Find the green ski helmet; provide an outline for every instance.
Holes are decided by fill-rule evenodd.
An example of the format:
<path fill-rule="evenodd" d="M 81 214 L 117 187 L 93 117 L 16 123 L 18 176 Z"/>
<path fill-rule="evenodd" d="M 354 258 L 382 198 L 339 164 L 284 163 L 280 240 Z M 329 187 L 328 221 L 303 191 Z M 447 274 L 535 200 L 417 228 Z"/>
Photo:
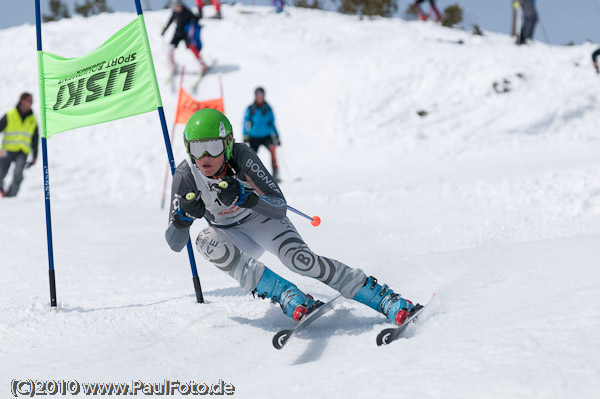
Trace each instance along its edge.
<path fill-rule="evenodd" d="M 212 109 L 201 109 L 193 114 L 189 119 L 185 126 L 184 135 L 184 139 L 186 150 L 192 160 L 201 158 L 207 154 L 212 157 L 216 157 L 224 153 L 226 162 L 231 158 L 234 142 L 232 126 L 227 117 L 219 111 Z"/>

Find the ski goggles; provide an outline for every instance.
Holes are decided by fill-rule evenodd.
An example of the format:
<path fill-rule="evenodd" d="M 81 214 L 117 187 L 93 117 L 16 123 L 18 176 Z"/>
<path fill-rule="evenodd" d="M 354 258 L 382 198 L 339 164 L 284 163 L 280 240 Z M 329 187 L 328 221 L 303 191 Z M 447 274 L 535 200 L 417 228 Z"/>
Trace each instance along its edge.
<path fill-rule="evenodd" d="M 217 140 L 212 140 L 196 141 L 186 142 L 187 151 L 193 159 L 199 159 L 207 155 L 211 157 L 217 157 L 225 152 L 225 144 L 224 140 L 216 139 Z"/>

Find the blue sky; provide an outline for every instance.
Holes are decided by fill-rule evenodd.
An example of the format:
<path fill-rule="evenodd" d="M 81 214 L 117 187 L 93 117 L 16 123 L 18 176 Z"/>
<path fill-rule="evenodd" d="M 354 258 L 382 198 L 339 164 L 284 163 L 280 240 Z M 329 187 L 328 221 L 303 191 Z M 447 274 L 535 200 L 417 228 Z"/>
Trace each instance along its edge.
<path fill-rule="evenodd" d="M 553 44 L 565 44 L 571 41 L 579 44 L 588 39 L 600 44 L 600 0 L 537 0 L 538 11 L 542 22 L 537 27 L 535 38 L 544 42 L 548 41 Z M 489 31 L 508 33 L 510 25 L 511 12 L 510 8 L 511 0 L 436 0 L 441 11 L 448 5 L 459 3 L 463 8 L 465 13 L 464 18 L 465 26 L 471 27 L 474 23 Z M 0 15 L 0 29 L 27 23 L 34 23 L 34 0 L 3 0 L 3 11 Z M 135 11 L 133 0 L 108 0 L 109 6 L 118 11 Z M 143 7 L 149 5 L 154 9 L 162 8 L 167 0 L 141 0 Z M 398 0 L 399 10 L 404 10 L 412 0 Z M 76 2 L 83 4 L 84 0 L 66 0 L 72 12 L 72 5 Z M 42 4 L 42 12 L 47 11 L 48 0 L 40 0 Z M 270 4 L 270 0 L 256 0 L 255 4 Z M 186 4 L 193 5 L 195 0 L 185 0 Z M 250 3 L 250 0 L 245 0 L 244 3 Z"/>

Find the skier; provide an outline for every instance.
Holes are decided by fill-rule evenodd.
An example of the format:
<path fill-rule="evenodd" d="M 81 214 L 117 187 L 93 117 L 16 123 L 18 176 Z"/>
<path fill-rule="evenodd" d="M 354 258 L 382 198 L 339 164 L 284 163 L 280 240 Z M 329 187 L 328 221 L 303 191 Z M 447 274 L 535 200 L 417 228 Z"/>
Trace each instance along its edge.
<path fill-rule="evenodd" d="M 426 0 L 416 0 L 414 4 L 413 3 L 413 7 L 416 11 L 420 20 L 425 21 L 429 18 L 428 17 L 423 11 L 421 8 L 420 4 L 424 2 Z M 437 21 L 441 21 L 441 15 L 435 3 L 435 0 L 429 0 L 431 11 L 436 15 L 436 19 Z"/>
<path fill-rule="evenodd" d="M 189 240 L 189 228 L 196 219 L 206 218 L 210 226 L 200 232 L 196 240 L 196 248 L 206 259 L 238 281 L 242 289 L 279 304 L 286 315 L 298 321 L 306 314 L 318 307 L 320 303 L 304 293 L 295 285 L 281 277 L 257 259 L 266 251 L 273 253 L 287 267 L 296 273 L 315 278 L 341 293 L 344 297 L 358 301 L 382 313 L 400 326 L 412 312 L 420 307 L 403 298 L 373 277 L 367 277 L 362 270 L 351 268 L 341 262 L 315 254 L 306 244 L 286 215 L 286 201 L 279 187 L 253 150 L 244 144 L 235 144 L 231 124 L 224 114 L 212 109 L 202 109 L 192 115 L 185 126 L 184 140 L 189 159 L 179 163 L 173 179 L 169 222 L 165 237 L 171 249 L 180 252 Z"/>
<path fill-rule="evenodd" d="M 278 14 L 283 12 L 284 10 L 284 4 L 285 6 L 284 0 L 273 0 L 273 5 L 275 8 L 275 13 L 277 13 Z"/>
<path fill-rule="evenodd" d="M 16 107 L 8 111 L 0 120 L 0 130 L 4 135 L 0 152 L 0 196 L 5 197 L 13 197 L 17 195 L 23 178 L 23 172 L 24 168 L 35 164 L 37 159 L 39 135 L 36 119 L 32 111 L 32 94 L 25 92 L 21 94 L 18 104 Z M 7 191 L 4 190 L 3 181 L 12 163 L 15 163 L 13 178 L 12 182 Z M 32 159 L 27 165 L 27 159 L 30 152 L 32 153 Z"/>
<path fill-rule="evenodd" d="M 600 74 L 600 69 L 597 60 L 598 56 L 600 56 L 600 48 L 599 48 L 592 54 L 592 58 L 594 69 L 595 67 L 596 72 Z"/>
<path fill-rule="evenodd" d="M 527 44 L 526 43 L 533 38 L 535 27 L 538 20 L 538 16 L 535 4 L 535 0 L 520 0 L 521 6 L 523 10 L 523 22 L 520 35 L 517 40 L 517 45 Z"/>
<path fill-rule="evenodd" d="M 279 183 L 278 168 L 276 153 L 276 147 L 281 144 L 274 120 L 274 115 L 271 107 L 265 100 L 265 90 L 261 87 L 255 88 L 255 99 L 252 104 L 248 106 L 244 118 L 243 139 L 246 144 L 247 142 L 256 153 L 261 145 L 265 146 L 271 154 L 272 166 L 272 174 L 276 182 Z"/>
<path fill-rule="evenodd" d="M 175 0 L 173 3 L 173 12 L 167 24 L 160 35 L 163 36 L 173 21 L 175 21 L 176 25 L 174 34 L 170 44 L 169 53 L 169 61 L 174 75 L 177 68 L 174 55 L 176 49 L 180 41 L 184 41 L 186 45 L 193 53 L 196 58 L 199 62 L 201 67 L 201 74 L 203 75 L 207 72 L 208 68 L 201 56 L 200 51 L 202 47 L 202 43 L 200 39 L 201 26 L 197 23 L 201 16 L 194 15 L 190 9 L 185 6 L 181 0 Z"/>
<path fill-rule="evenodd" d="M 213 5 L 215 6 L 216 14 L 212 17 L 210 18 L 217 19 L 222 19 L 221 8 L 221 4 L 219 0 L 211 0 Z M 196 4 L 198 8 L 199 15 L 199 19 L 202 18 L 203 13 L 202 9 L 204 6 L 204 1 L 202 0 L 196 0 Z"/>

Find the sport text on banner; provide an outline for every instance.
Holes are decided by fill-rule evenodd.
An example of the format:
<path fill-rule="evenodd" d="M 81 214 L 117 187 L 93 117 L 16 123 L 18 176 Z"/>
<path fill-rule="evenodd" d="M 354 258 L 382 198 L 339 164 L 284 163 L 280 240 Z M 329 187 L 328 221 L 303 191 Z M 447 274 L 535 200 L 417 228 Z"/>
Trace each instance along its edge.
<path fill-rule="evenodd" d="M 45 100 L 41 107 L 43 122 L 45 126 L 44 137 L 76 128 L 110 121 L 156 110 L 161 104 L 150 52 L 145 43 L 143 25 L 143 18 L 140 14 L 136 19 L 120 30 L 100 47 L 87 55 L 77 58 L 68 59 L 46 52 L 40 52 L 39 74 L 40 86 L 44 91 Z"/>

